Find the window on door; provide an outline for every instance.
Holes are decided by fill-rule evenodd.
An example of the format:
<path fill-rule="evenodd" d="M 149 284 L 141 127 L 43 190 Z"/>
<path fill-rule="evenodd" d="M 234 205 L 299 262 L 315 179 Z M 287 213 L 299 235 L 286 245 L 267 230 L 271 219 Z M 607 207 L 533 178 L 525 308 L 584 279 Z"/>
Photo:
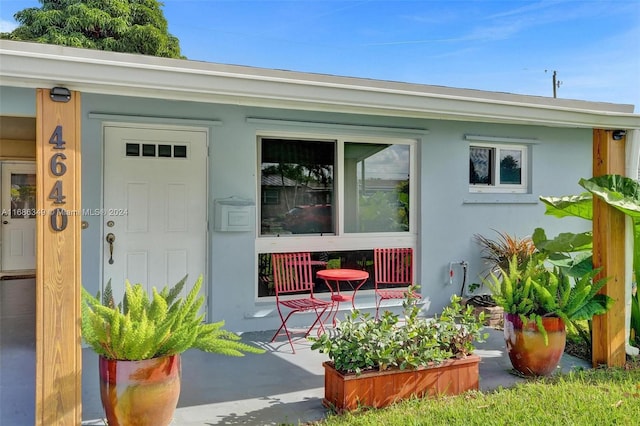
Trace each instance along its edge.
<path fill-rule="evenodd" d="M 36 186 L 35 182 L 36 178 L 35 174 L 19 173 L 11 173 L 11 185 L 10 189 L 11 209 L 11 213 L 10 217 L 13 219 L 24 218 L 35 218 L 36 210 L 36 202 L 35 198 L 36 194 Z"/>

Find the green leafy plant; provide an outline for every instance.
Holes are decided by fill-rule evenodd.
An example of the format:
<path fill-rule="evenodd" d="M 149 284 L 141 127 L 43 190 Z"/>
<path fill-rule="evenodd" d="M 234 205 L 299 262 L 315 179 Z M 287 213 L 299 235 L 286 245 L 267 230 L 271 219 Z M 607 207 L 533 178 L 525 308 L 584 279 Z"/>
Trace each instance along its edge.
<path fill-rule="evenodd" d="M 405 194 L 394 192 L 387 193 L 381 192 L 376 192 L 372 195 L 362 196 L 359 199 L 360 218 L 359 231 L 364 232 L 397 231 L 407 231 L 409 226 L 408 213 L 408 205 L 403 203 L 398 199 L 408 198 Z"/>
<path fill-rule="evenodd" d="M 632 304 L 631 311 L 632 309 L 631 320 L 631 334 L 630 339 L 632 343 L 635 342 L 635 346 L 640 347 L 640 292 L 636 286 L 633 291 L 632 296 Z"/>
<path fill-rule="evenodd" d="M 517 257 L 519 263 L 524 263 L 535 252 L 535 247 L 531 238 L 529 237 L 518 238 L 507 233 L 494 230 L 498 235 L 495 239 L 479 234 L 474 235 L 475 241 L 481 246 L 482 258 L 488 266 L 488 270 L 486 276 L 488 277 L 490 273 L 498 274 L 500 270 L 507 270 L 509 267 L 509 263 L 513 256 Z"/>
<path fill-rule="evenodd" d="M 511 258 L 508 271 L 501 270 L 500 278 L 492 273 L 490 279 L 484 282 L 492 292 L 494 300 L 508 313 L 519 315 L 524 324 L 530 321 L 535 322 L 539 331 L 544 335 L 546 344 L 548 340 L 548 336 L 542 324 L 542 317 L 560 317 L 566 323 L 571 323 L 583 320 L 589 320 L 595 315 L 603 314 L 609 309 L 613 302 L 612 298 L 597 293 L 606 283 L 606 278 L 594 280 L 600 269 L 592 269 L 574 277 L 574 283 L 571 282 L 571 276 L 558 266 L 551 269 L 546 268 L 544 263 L 547 257 L 544 253 L 534 253 L 527 262 L 520 263 L 515 255 Z"/>
<path fill-rule="evenodd" d="M 640 276 L 640 184 L 630 178 L 618 175 L 604 175 L 587 179 L 580 179 L 579 184 L 588 191 L 582 194 L 562 197 L 539 197 L 546 205 L 546 214 L 558 217 L 572 216 L 589 220 L 593 220 L 593 200 L 594 196 L 628 216 L 632 221 L 634 246 L 633 255 L 633 267 L 636 278 Z M 578 237 L 581 241 L 578 245 L 583 244 L 585 249 L 590 250 L 592 238 L 591 233 L 585 233 Z M 640 324 L 640 309 L 636 310 L 632 309 L 631 316 L 631 324 Z M 576 241 L 573 234 L 566 234 L 566 241 Z M 635 346 L 640 346 L 636 341 Z M 630 344 L 634 344 L 632 338 Z"/>
<path fill-rule="evenodd" d="M 159 293 L 154 286 L 151 298 L 140 284 L 131 285 L 127 280 L 125 295 L 122 303 L 116 305 L 112 296 L 111 281 L 107 285 L 103 295 L 92 296 L 86 289 L 82 288 L 82 335 L 84 340 L 98 354 L 108 359 L 127 360 L 140 360 L 181 353 L 190 348 L 232 356 L 242 356 L 243 352 L 263 354 L 264 350 L 241 342 L 238 335 L 223 329 L 224 322 L 203 323 L 204 315 L 199 313 L 205 297 L 199 294 L 202 283 L 201 275 L 185 299 L 178 297 L 187 279 L 186 276 L 171 288 L 165 286 Z"/>
<path fill-rule="evenodd" d="M 483 313 L 476 317 L 471 306 L 461 307 L 461 297 L 453 295 L 449 304 L 440 315 L 429 318 L 419 316 L 420 309 L 416 298 L 411 297 L 417 286 L 412 286 L 407 293 L 407 298 L 403 301 L 405 321 L 401 322 L 399 316 L 389 311 L 385 311 L 378 321 L 368 313 L 353 312 L 337 325 L 334 333 L 325 333 L 318 337 L 310 337 L 313 349 L 327 354 L 337 370 L 342 372 L 359 374 L 368 370 L 404 369 L 437 364 L 451 358 L 462 358 L 472 353 L 474 349 L 473 341 L 482 341 L 487 337 L 482 331 Z"/>

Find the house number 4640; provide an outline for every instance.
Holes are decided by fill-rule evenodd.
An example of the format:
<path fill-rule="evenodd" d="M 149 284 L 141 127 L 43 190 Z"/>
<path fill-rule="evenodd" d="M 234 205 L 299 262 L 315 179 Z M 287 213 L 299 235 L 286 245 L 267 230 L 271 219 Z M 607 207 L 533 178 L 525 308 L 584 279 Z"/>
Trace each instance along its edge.
<path fill-rule="evenodd" d="M 54 152 L 49 161 L 49 169 L 52 174 L 57 177 L 61 177 L 66 173 L 67 169 L 65 162 L 67 158 L 63 152 L 55 152 L 65 150 L 65 143 L 62 132 L 63 129 L 61 125 L 58 125 L 53 132 L 49 140 L 49 144 L 53 145 Z M 62 231 L 67 227 L 68 221 L 68 215 L 66 210 L 61 207 L 57 207 L 51 211 L 50 222 L 51 226 L 54 231 Z M 63 193 L 63 180 L 56 180 L 49 194 L 48 198 L 52 200 L 54 205 L 62 205 L 66 204 L 66 197 Z"/>

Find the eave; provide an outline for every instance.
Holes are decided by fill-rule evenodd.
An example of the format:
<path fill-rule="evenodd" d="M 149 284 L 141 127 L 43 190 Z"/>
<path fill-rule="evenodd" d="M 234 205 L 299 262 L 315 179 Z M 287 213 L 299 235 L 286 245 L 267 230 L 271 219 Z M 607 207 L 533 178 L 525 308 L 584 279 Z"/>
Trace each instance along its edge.
<path fill-rule="evenodd" d="M 61 86 L 82 92 L 237 105 L 428 119 L 538 125 L 559 127 L 618 129 L 640 129 L 640 115 L 634 114 L 632 105 L 579 101 L 473 90 L 296 72 L 219 64 L 99 51 L 33 43 L 0 40 L 0 81 L 1 85 L 31 88 Z"/>

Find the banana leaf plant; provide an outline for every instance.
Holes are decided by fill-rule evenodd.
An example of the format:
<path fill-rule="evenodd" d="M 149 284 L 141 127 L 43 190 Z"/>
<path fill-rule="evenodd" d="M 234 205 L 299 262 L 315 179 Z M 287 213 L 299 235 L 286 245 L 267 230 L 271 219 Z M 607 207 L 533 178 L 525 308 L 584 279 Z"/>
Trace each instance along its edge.
<path fill-rule="evenodd" d="M 546 204 L 546 214 L 558 217 L 578 217 L 589 220 L 593 220 L 593 197 L 596 197 L 630 217 L 633 228 L 633 264 L 636 280 L 640 279 L 640 184 L 635 180 L 619 175 L 605 175 L 588 179 L 580 179 L 579 184 L 588 191 L 582 194 L 562 197 L 539 197 Z M 550 253 L 549 260 L 556 265 L 565 268 L 565 272 L 574 276 L 589 269 L 591 261 L 592 241 L 592 233 L 588 232 L 580 234 L 562 233 L 552 241 L 547 240 L 542 230 L 537 230 L 533 237 L 536 247 L 540 250 Z M 640 314 L 640 309 L 632 309 L 632 327 L 636 336 L 640 335 Z M 572 258 L 569 252 L 583 252 Z"/>
<path fill-rule="evenodd" d="M 635 292 L 632 296 L 631 331 L 631 343 L 635 342 L 635 346 L 640 347 L 640 291 L 636 288 Z"/>

